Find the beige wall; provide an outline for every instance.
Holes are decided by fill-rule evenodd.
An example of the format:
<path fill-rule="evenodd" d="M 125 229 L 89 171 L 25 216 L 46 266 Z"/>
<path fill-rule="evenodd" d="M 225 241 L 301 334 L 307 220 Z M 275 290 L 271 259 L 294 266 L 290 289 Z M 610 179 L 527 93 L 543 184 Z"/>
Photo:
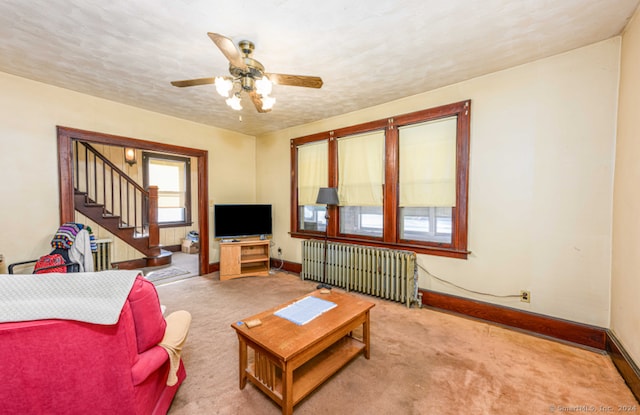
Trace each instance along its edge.
<path fill-rule="evenodd" d="M 209 159 L 209 201 L 224 202 L 255 201 L 255 137 L 249 136 L 170 117 L 32 81 L 0 72 L 0 167 L 1 187 L 0 220 L 3 228 L 0 237 L 0 253 L 4 254 L 8 263 L 35 258 L 50 251 L 49 243 L 59 224 L 56 128 L 57 125 L 207 150 Z M 210 248 L 210 262 L 218 262 L 218 245 L 212 240 Z M 243 171 L 230 181 L 229 171 Z"/>
<path fill-rule="evenodd" d="M 420 287 L 605 327 L 609 326 L 610 296 L 611 206 L 620 38 L 615 38 L 564 54 L 365 110 L 259 137 L 257 143 L 258 201 L 274 203 L 274 243 L 282 248 L 285 260 L 301 262 L 300 239 L 289 238 L 289 142 L 291 138 L 468 99 L 472 99 L 469 210 L 469 249 L 473 252 L 466 260 L 419 255 L 419 263 L 435 275 L 469 289 L 499 295 L 516 295 L 523 289 L 531 291 L 531 304 L 521 303 L 519 299 L 480 296 L 445 285 L 420 272 Z"/>
<path fill-rule="evenodd" d="M 622 40 L 619 111 L 618 116 L 618 133 L 617 137 L 613 209 L 613 249 L 611 293 L 612 297 L 611 328 L 635 362 L 640 362 L 640 302 L 638 298 L 640 290 L 640 135 L 640 15 L 637 11 L 635 17 L 627 27 Z"/>

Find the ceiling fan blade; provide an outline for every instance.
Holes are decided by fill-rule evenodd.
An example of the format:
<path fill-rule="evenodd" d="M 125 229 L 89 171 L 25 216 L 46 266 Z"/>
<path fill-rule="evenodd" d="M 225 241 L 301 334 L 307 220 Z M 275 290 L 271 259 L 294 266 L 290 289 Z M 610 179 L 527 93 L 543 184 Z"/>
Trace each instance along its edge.
<path fill-rule="evenodd" d="M 255 91 L 250 91 L 249 94 L 253 103 L 256 108 L 258 112 L 263 113 L 270 112 L 271 110 L 272 109 L 265 110 L 261 107 L 263 107 L 263 103 L 261 98 L 259 94 Z"/>
<path fill-rule="evenodd" d="M 185 80 L 177 81 L 173 81 L 170 83 L 174 86 L 179 87 L 187 87 L 201 85 L 209 84 L 213 84 L 214 82 L 214 78 L 200 78 L 198 79 Z"/>
<path fill-rule="evenodd" d="M 247 68 L 243 58 L 240 52 L 235 45 L 232 40 L 222 35 L 216 33 L 208 32 L 208 35 L 232 65 L 246 71 Z"/>
<path fill-rule="evenodd" d="M 285 85 L 314 88 L 321 88 L 323 84 L 322 78 L 313 76 L 291 75 L 283 74 L 265 73 L 265 74 L 273 84 Z"/>

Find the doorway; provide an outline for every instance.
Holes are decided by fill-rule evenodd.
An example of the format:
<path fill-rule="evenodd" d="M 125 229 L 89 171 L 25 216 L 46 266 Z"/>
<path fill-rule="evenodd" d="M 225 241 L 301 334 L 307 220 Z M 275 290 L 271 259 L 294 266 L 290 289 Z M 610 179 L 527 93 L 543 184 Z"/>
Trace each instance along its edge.
<path fill-rule="evenodd" d="M 60 223 L 73 222 L 75 217 L 73 174 L 73 141 L 79 141 L 104 144 L 121 147 L 129 147 L 147 151 L 154 151 L 196 158 L 197 163 L 197 188 L 196 197 L 199 233 L 201 246 L 198 263 L 200 276 L 210 273 L 209 261 L 208 204 L 208 152 L 204 150 L 185 147 L 131 138 L 58 126 L 57 131 L 60 193 Z"/>

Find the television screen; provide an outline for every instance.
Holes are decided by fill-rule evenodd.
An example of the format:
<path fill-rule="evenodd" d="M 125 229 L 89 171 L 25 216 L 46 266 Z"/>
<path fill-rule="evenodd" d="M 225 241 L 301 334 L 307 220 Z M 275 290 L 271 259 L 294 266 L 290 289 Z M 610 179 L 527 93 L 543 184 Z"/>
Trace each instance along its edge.
<path fill-rule="evenodd" d="M 265 204 L 223 204 L 219 205 L 214 205 L 214 236 L 217 238 L 227 238 L 247 236 L 268 235 L 272 235 L 272 206 Z"/>

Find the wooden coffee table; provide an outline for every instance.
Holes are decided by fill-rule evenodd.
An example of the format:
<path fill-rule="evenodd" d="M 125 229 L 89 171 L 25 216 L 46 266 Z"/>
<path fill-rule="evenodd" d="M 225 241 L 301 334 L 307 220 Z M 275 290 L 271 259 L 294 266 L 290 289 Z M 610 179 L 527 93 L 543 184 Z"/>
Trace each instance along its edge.
<path fill-rule="evenodd" d="M 362 353 L 368 360 L 370 356 L 370 310 L 375 304 L 357 297 L 333 290 L 326 295 L 316 291 L 233 324 L 239 340 L 239 388 L 244 389 L 248 380 L 259 388 L 280 406 L 284 415 L 292 415 L 294 406 L 350 361 Z M 327 311 L 304 325 L 298 325 L 286 319 L 274 315 L 275 312 L 294 302 L 308 296 L 312 296 L 335 303 L 336 307 Z M 244 322 L 260 319 L 261 325 L 250 328 Z M 354 335 L 354 331 L 362 326 L 362 334 L 359 339 Z"/>

